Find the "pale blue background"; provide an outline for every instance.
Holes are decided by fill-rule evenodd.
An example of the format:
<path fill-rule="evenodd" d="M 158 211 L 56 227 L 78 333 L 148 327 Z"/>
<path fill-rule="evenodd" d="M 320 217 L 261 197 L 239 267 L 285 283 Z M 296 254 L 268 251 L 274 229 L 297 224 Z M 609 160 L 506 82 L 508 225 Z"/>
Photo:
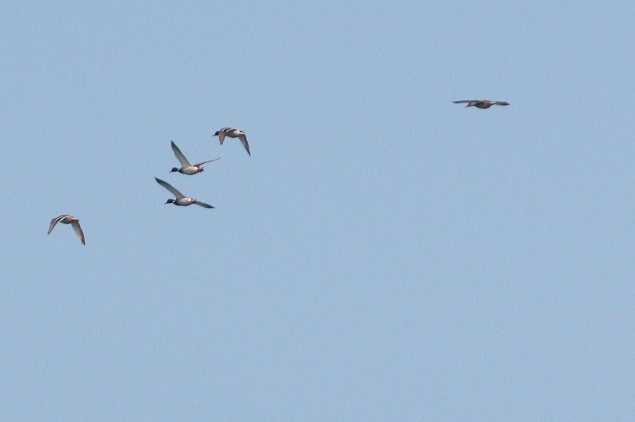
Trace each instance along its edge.
<path fill-rule="evenodd" d="M 4 2 L 0 9 L 0 111 L 2 151 L 0 337 L 0 420 L 7 421 L 601 421 L 635 421 L 635 181 L 635 2 L 268 2 L 105 2 L 72 2 Z M 196 177 L 167 173 L 177 163 L 168 145 L 172 138 L 193 162 L 223 156 Z M 170 194 L 153 180 L 155 175 L 217 208 L 164 206 Z M 79 216 L 88 244 L 82 247 L 69 226 L 60 225 L 46 237 L 49 220 L 63 212 Z M 220 145 L 212 133 L 225 125 L 245 129 L 254 155 L 250 158 L 236 139 Z M 512 106 L 478 110 L 450 103 L 453 99 L 486 98 L 509 101 Z"/>

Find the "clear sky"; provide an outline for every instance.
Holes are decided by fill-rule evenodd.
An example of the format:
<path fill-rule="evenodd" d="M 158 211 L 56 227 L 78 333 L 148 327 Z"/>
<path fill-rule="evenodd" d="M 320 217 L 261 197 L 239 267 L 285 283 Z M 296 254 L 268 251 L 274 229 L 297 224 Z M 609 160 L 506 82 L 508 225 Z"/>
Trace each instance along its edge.
<path fill-rule="evenodd" d="M 0 421 L 118 421 L 540 421 L 635 421 L 635 141 L 635 2 L 489 2 L 26 2 L 5 2 L 0 8 L 0 108 L 3 186 L 0 268 Z M 178 163 L 169 146 L 173 139 L 193 162 L 223 157 L 195 177 L 167 172 Z M 171 195 L 154 181 L 155 175 L 216 209 L 163 205 Z M 65 224 L 46 235 L 50 218 L 66 213 L 78 216 L 87 238 L 84 247 Z M 252 156 L 233 138 L 220 145 L 212 133 L 226 125 L 246 131 Z M 471 98 L 509 101 L 512 105 L 481 110 L 451 103 Z"/>

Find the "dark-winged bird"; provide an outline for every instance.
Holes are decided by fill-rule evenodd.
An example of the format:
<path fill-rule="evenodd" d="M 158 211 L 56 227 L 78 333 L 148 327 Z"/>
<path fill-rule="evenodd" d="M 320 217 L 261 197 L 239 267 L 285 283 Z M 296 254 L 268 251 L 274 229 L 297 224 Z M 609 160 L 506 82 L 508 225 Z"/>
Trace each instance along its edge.
<path fill-rule="evenodd" d="M 214 136 L 219 136 L 219 143 L 222 145 L 226 136 L 232 138 L 239 138 L 242 144 L 250 156 L 250 149 L 247 140 L 245 132 L 239 129 L 226 127 L 215 132 Z"/>
<path fill-rule="evenodd" d="M 476 107 L 480 109 L 486 109 L 494 105 L 504 106 L 511 105 L 507 102 L 502 101 L 482 100 L 459 100 L 457 101 L 453 101 L 453 103 L 467 103 L 466 107 L 470 107 L 472 106 Z"/>
<path fill-rule="evenodd" d="M 162 180 L 155 177 L 155 180 L 162 186 L 176 196 L 176 200 L 171 198 L 166 201 L 166 204 L 171 203 L 178 206 L 188 206 L 192 204 L 196 204 L 203 207 L 208 208 L 215 208 L 208 204 L 199 201 L 193 198 L 187 197 L 178 190 L 168 183 Z"/>
<path fill-rule="evenodd" d="M 50 234 L 57 224 L 58 223 L 67 224 L 71 224 L 75 232 L 81 243 L 85 245 L 85 239 L 84 234 L 81 227 L 79 223 L 79 218 L 69 215 L 61 215 L 56 217 L 51 220 L 47 235 Z"/>
<path fill-rule="evenodd" d="M 173 167 L 170 172 L 179 172 L 183 174 L 189 175 L 193 175 L 198 173 L 204 171 L 203 165 L 207 163 L 215 161 L 221 158 L 220 157 L 215 159 L 209 160 L 191 165 L 187 159 L 175 143 L 172 140 L 171 143 L 172 149 L 176 157 L 180 161 L 181 167 L 179 168 Z"/>

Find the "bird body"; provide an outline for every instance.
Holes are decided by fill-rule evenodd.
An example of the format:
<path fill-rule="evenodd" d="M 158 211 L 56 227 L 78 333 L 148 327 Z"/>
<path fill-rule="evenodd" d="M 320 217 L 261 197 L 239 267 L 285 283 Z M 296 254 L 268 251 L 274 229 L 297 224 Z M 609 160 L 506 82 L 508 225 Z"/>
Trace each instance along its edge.
<path fill-rule="evenodd" d="M 214 135 L 219 137 L 219 142 L 222 146 L 226 136 L 232 138 L 239 138 L 242 144 L 250 156 L 250 149 L 247 140 L 245 132 L 239 129 L 225 127 L 216 132 Z"/>
<path fill-rule="evenodd" d="M 198 163 L 192 165 L 187 159 L 175 143 L 172 140 L 171 143 L 172 149 L 176 157 L 179 161 L 181 165 L 181 168 L 173 167 L 170 172 L 177 172 L 188 175 L 193 175 L 198 173 L 204 171 L 203 165 L 210 162 L 218 160 L 219 158 L 214 159 Z"/>
<path fill-rule="evenodd" d="M 457 101 L 453 101 L 453 103 L 467 103 L 466 107 L 470 107 L 473 106 L 480 109 L 487 109 L 493 105 L 497 105 L 504 106 L 511 105 L 507 102 L 502 101 L 482 100 L 459 100 Z"/>
<path fill-rule="evenodd" d="M 199 201 L 198 200 L 184 195 L 178 190 L 168 183 L 162 180 L 155 177 L 155 180 L 162 186 L 173 194 L 175 195 L 175 199 L 170 198 L 166 202 L 166 204 L 171 203 L 178 206 L 188 206 L 194 204 L 201 206 L 205 208 L 214 208 L 213 206 Z"/>
<path fill-rule="evenodd" d="M 47 235 L 50 234 L 57 224 L 58 223 L 67 224 L 71 224 L 75 232 L 81 243 L 85 245 L 85 239 L 83 231 L 79 223 L 79 219 L 71 215 L 64 214 L 59 216 L 52 219 L 50 223 Z"/>

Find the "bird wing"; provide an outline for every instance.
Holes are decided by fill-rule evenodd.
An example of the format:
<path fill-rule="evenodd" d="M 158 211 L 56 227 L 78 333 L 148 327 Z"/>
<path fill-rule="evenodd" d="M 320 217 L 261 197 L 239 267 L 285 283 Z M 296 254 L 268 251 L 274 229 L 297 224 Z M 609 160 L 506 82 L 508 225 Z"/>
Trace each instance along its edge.
<path fill-rule="evenodd" d="M 60 215 L 60 216 L 53 218 L 50 223 L 47 235 L 51 233 L 54 228 L 59 221 L 67 215 Z"/>
<path fill-rule="evenodd" d="M 168 190 L 173 194 L 175 195 L 177 199 L 186 197 L 181 192 L 168 183 L 162 180 L 155 177 L 155 180 L 162 186 Z"/>
<path fill-rule="evenodd" d="M 214 208 L 213 206 L 199 201 L 198 200 L 195 202 L 194 203 L 205 208 L 209 208 L 208 209 Z"/>
<path fill-rule="evenodd" d="M 456 100 L 458 101 L 454 101 L 452 102 L 456 104 L 461 103 L 467 103 L 477 101 L 479 100 Z"/>
<path fill-rule="evenodd" d="M 84 234 L 81 227 L 79 223 L 79 221 L 73 221 L 71 224 L 77 236 L 82 243 L 83 244 L 85 245 L 85 239 Z"/>
<path fill-rule="evenodd" d="M 194 167 L 198 167 L 203 165 L 204 164 L 211 162 L 216 161 L 220 159 L 220 157 L 210 160 L 198 163 L 194 165 Z"/>
<path fill-rule="evenodd" d="M 171 143 L 172 149 L 176 157 L 179 161 L 181 165 L 181 167 L 187 167 L 192 166 L 178 147 L 172 140 Z"/>
<path fill-rule="evenodd" d="M 494 104 L 502 106 L 506 106 L 511 104 L 510 103 L 502 101 L 495 101 Z"/>
<path fill-rule="evenodd" d="M 249 145 L 247 141 L 246 135 L 240 135 L 239 138 L 242 144 L 250 156 L 250 150 Z"/>
<path fill-rule="evenodd" d="M 219 141 L 220 145 L 224 145 L 223 144 L 225 137 L 225 133 L 224 129 L 221 129 L 218 136 L 219 137 Z"/>

